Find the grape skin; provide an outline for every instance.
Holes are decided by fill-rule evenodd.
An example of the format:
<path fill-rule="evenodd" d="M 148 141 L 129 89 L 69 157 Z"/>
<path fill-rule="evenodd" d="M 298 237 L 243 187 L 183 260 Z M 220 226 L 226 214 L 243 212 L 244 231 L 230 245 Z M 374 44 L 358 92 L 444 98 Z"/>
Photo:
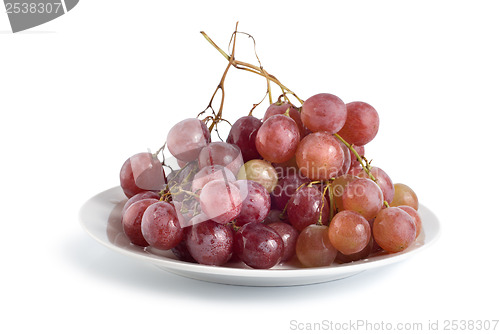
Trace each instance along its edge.
<path fill-rule="evenodd" d="M 219 266 L 225 264 L 231 258 L 233 247 L 234 238 L 232 229 L 227 225 L 220 224 L 212 220 L 208 220 L 192 226 L 187 232 L 186 237 L 186 246 L 190 254 L 198 263 L 206 265 Z"/>
<path fill-rule="evenodd" d="M 327 180 L 337 176 L 342 169 L 344 162 L 344 151 L 334 136 L 326 132 L 315 132 L 304 137 L 297 148 L 296 157 L 297 164 L 301 173 L 308 178 L 312 180 Z"/>
<path fill-rule="evenodd" d="M 288 111 L 289 116 L 294 120 L 299 130 L 300 136 L 302 139 L 306 134 L 306 130 L 303 124 L 301 119 L 301 115 L 299 111 L 296 107 L 291 104 L 287 102 L 281 103 L 277 102 L 270 105 L 266 111 L 263 120 L 264 122 L 272 116 L 280 114 L 284 114 Z"/>
<path fill-rule="evenodd" d="M 199 191 L 209 182 L 213 180 L 223 180 L 227 182 L 231 182 L 231 183 L 236 181 L 234 174 L 228 169 L 222 166 L 218 165 L 213 165 L 204 167 L 199 171 L 195 175 L 192 182 L 191 190 L 195 193 Z"/>
<path fill-rule="evenodd" d="M 395 189 L 392 181 L 388 174 L 383 170 L 381 168 L 372 166 L 370 169 L 370 173 L 375 177 L 377 183 L 381 189 L 384 196 L 384 200 L 390 203 L 394 197 Z M 368 175 L 360 165 L 358 165 L 350 170 L 349 173 L 350 174 L 357 176 L 361 178 L 365 178 L 370 179 L 369 175 Z"/>
<path fill-rule="evenodd" d="M 247 162 L 241 167 L 237 175 L 237 180 L 250 180 L 255 181 L 259 183 L 264 186 L 269 193 L 271 193 L 277 184 L 278 180 L 278 176 L 276 171 L 274 167 L 268 162 L 260 159 L 255 159 Z"/>
<path fill-rule="evenodd" d="M 132 204 L 125 212 L 122 217 L 122 225 L 125 235 L 129 238 L 130 242 L 138 246 L 145 247 L 150 244 L 144 239 L 141 228 L 142 221 L 143 215 L 146 209 L 151 205 L 159 201 L 155 199 L 143 199 Z"/>
<path fill-rule="evenodd" d="M 422 227 L 422 223 L 421 218 L 418 212 L 412 207 L 406 205 L 402 205 L 397 207 L 403 210 L 411 216 L 414 220 L 416 227 L 416 237 L 418 237 L 420 235 Z"/>
<path fill-rule="evenodd" d="M 286 208 L 289 221 L 293 227 L 300 231 L 304 229 L 309 225 L 319 223 L 321 215 L 321 222 L 328 222 L 330 213 L 328 201 L 324 198 L 322 193 L 316 187 L 302 186 L 290 199 Z"/>
<path fill-rule="evenodd" d="M 183 237 L 183 233 L 182 228 L 176 214 L 176 210 L 172 204 L 161 201 L 148 206 L 144 213 L 142 218 L 141 229 L 144 238 L 149 245 L 157 249 L 164 250 L 168 250 L 179 244 Z"/>
<path fill-rule="evenodd" d="M 379 212 L 373 224 L 373 235 L 376 242 L 381 248 L 390 253 L 394 253 L 402 251 L 411 245 L 416 240 L 416 226 L 413 218 L 408 213 L 401 209 L 396 207 L 388 207 Z"/>
<path fill-rule="evenodd" d="M 395 207 L 403 205 L 407 205 L 417 210 L 419 205 L 418 199 L 416 193 L 408 186 L 401 183 L 397 183 L 393 185 L 395 190 L 393 201 L 389 202 L 391 206 Z"/>
<path fill-rule="evenodd" d="M 319 267 L 328 266 L 332 264 L 338 252 L 332 245 L 329 239 L 327 226 L 313 225 L 308 226 L 299 234 L 296 245 L 296 255 L 302 265 L 306 267 Z"/>
<path fill-rule="evenodd" d="M 143 152 L 134 155 L 125 161 L 120 171 L 120 184 L 126 196 L 130 198 L 139 193 L 150 190 L 162 190 L 165 184 L 165 178 L 163 168 L 161 162 L 149 152 Z"/>
<path fill-rule="evenodd" d="M 366 247 L 370 240 L 371 234 L 371 229 L 367 220 L 358 213 L 348 210 L 340 212 L 334 216 L 329 226 L 329 239 L 332 245 L 340 252 L 345 255 L 349 255 L 360 252 Z"/>
<path fill-rule="evenodd" d="M 345 123 L 338 133 L 341 137 L 349 143 L 360 146 L 366 145 L 368 143 L 373 140 L 377 133 L 379 128 L 379 117 L 377 111 L 370 105 L 368 103 L 356 101 L 346 104 L 347 115 Z"/>
<path fill-rule="evenodd" d="M 198 156 L 202 148 L 206 146 L 210 141 L 210 133 L 205 123 L 195 118 L 188 118 L 174 125 L 170 130 L 167 136 L 167 147 L 171 154 L 178 159 L 185 162 L 190 162 L 198 158 Z"/>
<path fill-rule="evenodd" d="M 128 199 L 124 206 L 122 210 L 122 216 L 129 207 L 136 202 L 141 200 L 144 199 L 154 199 L 159 200 L 160 198 L 159 194 L 157 192 L 149 191 L 145 191 L 137 194 Z"/>
<path fill-rule="evenodd" d="M 347 111 L 346 106 L 341 99 L 334 95 L 326 93 L 320 93 L 322 94 L 317 94 L 307 99 L 302 106 L 301 119 L 304 125 L 313 132 L 325 131 L 333 134 L 338 132 L 345 124 L 347 116 Z"/>
<path fill-rule="evenodd" d="M 223 180 L 213 180 L 206 184 L 201 191 L 199 199 L 202 210 L 209 218 L 221 224 L 225 224 L 237 217 L 241 210 L 242 202 L 241 196 L 238 187 L 231 183 L 228 183 Z"/>
<path fill-rule="evenodd" d="M 382 208 L 384 199 L 382 191 L 378 185 L 373 181 L 369 179 L 362 178 L 350 182 L 346 187 L 343 195 L 342 196 L 342 201 L 344 209 L 354 211 L 360 213 L 365 219 L 369 220 L 373 219 Z"/>
<path fill-rule="evenodd" d="M 259 223 L 263 221 L 269 213 L 271 206 L 271 200 L 269 192 L 260 184 L 257 182 L 249 180 L 239 180 L 234 183 L 239 188 L 242 199 L 241 211 L 235 220 L 236 226 L 242 226 L 249 223 Z"/>
<path fill-rule="evenodd" d="M 265 160 L 276 163 L 282 163 L 291 159 L 294 155 L 300 140 L 300 135 L 298 127 L 293 119 L 284 115 L 274 115 L 265 121 L 258 131 L 256 138 L 256 147 L 259 153 Z"/>
<path fill-rule="evenodd" d="M 280 262 L 285 262 L 291 259 L 295 254 L 296 244 L 298 236 L 298 232 L 295 228 L 288 224 L 281 221 L 276 221 L 267 225 L 275 231 L 280 235 L 283 241 L 284 249 L 283 255 Z"/>
<path fill-rule="evenodd" d="M 244 163 L 241 151 L 237 145 L 231 144 L 223 142 L 213 142 L 202 148 L 199 154 L 198 160 L 199 164 L 199 168 L 201 169 L 207 166 L 220 165 L 227 168 L 235 175 L 236 175 L 241 167 Z"/>
<path fill-rule="evenodd" d="M 244 263 L 253 268 L 260 269 L 268 269 L 279 263 L 283 255 L 284 249 L 283 241 L 280 235 L 269 226 L 258 223 L 249 223 L 240 228 L 235 234 L 234 241 L 234 250 L 236 254 Z"/>
<path fill-rule="evenodd" d="M 262 121 L 255 117 L 251 116 L 246 116 L 238 119 L 232 126 L 226 141 L 228 143 L 237 145 L 240 148 L 244 162 L 255 159 L 262 158 L 256 148 L 255 140 L 257 133 L 259 129 L 262 125 Z"/>

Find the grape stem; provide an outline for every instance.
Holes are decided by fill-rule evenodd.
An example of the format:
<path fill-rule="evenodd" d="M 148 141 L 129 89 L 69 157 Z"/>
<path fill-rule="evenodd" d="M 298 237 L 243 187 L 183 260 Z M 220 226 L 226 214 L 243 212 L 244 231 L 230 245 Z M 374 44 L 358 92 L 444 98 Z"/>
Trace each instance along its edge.
<path fill-rule="evenodd" d="M 359 154 L 354 148 L 352 144 L 349 143 L 344 139 L 337 133 L 333 134 L 344 144 L 351 150 L 356 157 L 356 158 L 361 165 L 363 169 L 371 179 L 375 182 L 377 182 L 377 180 L 374 176 L 370 171 L 371 167 L 369 163 L 364 159 Z"/>
<path fill-rule="evenodd" d="M 254 41 L 254 51 L 255 49 L 255 39 L 250 34 L 237 31 L 238 25 L 237 21 L 235 31 L 233 32 L 230 43 L 232 42 L 232 51 L 230 56 L 225 52 L 203 31 L 200 32 L 208 42 L 222 54 L 229 63 L 219 84 L 210 101 L 209 105 L 205 110 L 210 109 L 214 98 L 220 88 L 222 92 L 221 104 L 219 108 L 219 113 L 215 116 L 214 123 L 209 127 L 210 132 L 220 117 L 221 117 L 224 98 L 224 92 L 223 85 L 228 71 L 231 66 L 246 71 L 265 77 L 267 82 L 267 90 L 269 97 L 270 104 L 272 104 L 272 98 L 270 82 L 272 82 L 280 87 L 283 93 L 284 97 L 288 100 L 287 94 L 294 96 L 302 105 L 304 101 L 298 97 L 295 93 L 280 82 L 277 78 L 266 71 L 261 64 L 256 52 L 255 54 L 260 66 L 255 65 L 237 60 L 235 59 L 234 54 L 236 42 L 236 34 L 241 33 L 247 35 Z"/>

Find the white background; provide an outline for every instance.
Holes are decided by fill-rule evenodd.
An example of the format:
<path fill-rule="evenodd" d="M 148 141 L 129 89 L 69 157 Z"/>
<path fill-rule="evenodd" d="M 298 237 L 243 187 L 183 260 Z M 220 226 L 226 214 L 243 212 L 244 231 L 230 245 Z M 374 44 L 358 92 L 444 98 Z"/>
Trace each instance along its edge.
<path fill-rule="evenodd" d="M 0 303 L 3 308 L 0 333 L 162 333 L 215 331 L 223 333 L 291 333 L 290 321 L 309 322 L 331 321 L 422 322 L 425 329 L 429 321 L 499 319 L 498 252 L 499 235 L 498 126 L 500 79 L 500 7 L 496 1 L 245 1 L 100 1 L 82 0 L 71 12 L 54 21 L 22 33 L 11 34 L 6 14 L 0 12 L 0 37 L 1 257 Z M 135 153 L 160 147 L 173 123 L 196 115 L 205 108 L 227 63 L 198 33 L 203 29 L 225 50 L 237 19 L 240 30 L 250 33 L 257 39 L 257 50 L 264 67 L 304 99 L 318 92 L 331 92 L 346 101 L 361 100 L 372 104 L 380 113 L 381 125 L 377 138 L 366 147 L 366 155 L 390 174 L 394 182 L 408 183 L 417 193 L 421 202 L 435 212 L 443 226 L 442 236 L 436 245 L 401 263 L 342 280 L 319 285 L 283 288 L 258 288 L 219 285 L 181 278 L 104 248 L 84 233 L 78 222 L 79 207 L 90 197 L 118 184 L 118 172 L 124 160 Z M 265 93 L 265 80 L 233 69 L 228 73 L 225 115 L 231 121 L 245 114 Z M 237 58 L 254 62 L 250 40 L 239 35 Z M 265 109 L 259 108 L 255 115 L 262 116 Z"/>

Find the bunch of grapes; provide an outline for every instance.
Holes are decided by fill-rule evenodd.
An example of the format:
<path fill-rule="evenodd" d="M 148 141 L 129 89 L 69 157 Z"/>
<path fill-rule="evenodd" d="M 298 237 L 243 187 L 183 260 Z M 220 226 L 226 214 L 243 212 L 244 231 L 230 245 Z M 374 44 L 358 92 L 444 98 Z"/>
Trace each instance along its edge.
<path fill-rule="evenodd" d="M 122 212 L 123 231 L 134 245 L 172 251 L 180 260 L 219 266 L 231 261 L 241 261 L 251 268 L 268 269 L 285 262 L 298 262 L 305 267 L 317 267 L 360 260 L 380 252 L 393 253 L 403 251 L 415 241 L 421 230 L 417 195 L 405 184 L 394 184 L 382 168 L 372 166 L 365 157 L 365 147 L 377 134 L 379 126 L 379 113 L 366 102 L 345 103 L 333 94 L 323 93 L 312 96 L 297 106 L 288 99 L 286 89 L 277 102 L 271 103 L 261 120 L 251 114 L 240 118 L 232 125 L 226 141 L 212 141 L 211 132 L 221 120 L 222 103 L 218 113 L 204 119 L 188 118 L 174 125 L 168 133 L 166 144 L 157 154 L 140 153 L 131 157 L 123 164 L 120 174 L 121 187 L 128 198 Z M 169 169 L 158 158 L 165 146 L 178 163 L 179 169 Z M 261 68 L 265 78 L 285 87 Z M 238 65 L 232 56 L 228 67 Z M 218 88 L 223 87 L 226 71 Z"/>

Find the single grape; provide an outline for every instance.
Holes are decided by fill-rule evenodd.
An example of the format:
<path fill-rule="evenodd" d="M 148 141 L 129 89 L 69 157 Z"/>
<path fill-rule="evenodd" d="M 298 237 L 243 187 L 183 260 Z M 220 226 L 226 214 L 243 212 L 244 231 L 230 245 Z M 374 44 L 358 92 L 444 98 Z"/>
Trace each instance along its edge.
<path fill-rule="evenodd" d="M 149 245 L 147 241 L 144 238 L 141 228 L 142 220 L 145 210 L 151 205 L 159 201 L 155 199 L 143 199 L 132 204 L 124 213 L 122 217 L 122 226 L 125 234 L 129 239 L 132 243 L 138 246 L 145 247 Z"/>
<path fill-rule="evenodd" d="M 168 149 L 173 156 L 184 162 L 189 162 L 197 159 L 202 148 L 206 146 L 210 141 L 210 133 L 205 123 L 195 118 L 188 118 L 174 125 L 170 130 L 167 136 L 167 145 Z"/>
<path fill-rule="evenodd" d="M 276 171 L 272 165 L 268 162 L 263 160 L 255 159 L 247 162 L 241 167 L 237 175 L 237 180 L 250 180 L 255 181 L 259 183 L 265 187 L 268 192 L 272 192 L 278 181 L 278 176 Z"/>
<path fill-rule="evenodd" d="M 263 120 L 264 122 L 272 116 L 280 114 L 284 114 L 288 111 L 289 116 L 294 120 L 299 130 L 301 138 L 306 135 L 306 130 L 302 122 L 300 113 L 298 109 L 290 103 L 286 102 L 277 102 L 270 105 L 266 111 Z"/>
<path fill-rule="evenodd" d="M 346 104 L 347 116 L 344 126 L 340 130 L 338 134 L 349 143 L 360 146 L 365 145 L 371 141 L 377 134 L 379 126 L 379 116 L 376 110 L 372 106 L 367 103 L 358 101 Z"/>
<path fill-rule="evenodd" d="M 395 189 L 392 181 L 388 174 L 380 168 L 371 166 L 370 172 L 375 178 L 377 183 L 381 189 L 384 196 L 384 200 L 389 203 L 393 200 L 394 196 Z M 361 178 L 365 178 L 370 179 L 369 175 L 368 175 L 360 165 L 352 168 L 348 173 Z"/>
<path fill-rule="evenodd" d="M 200 171 L 196 173 L 193 179 L 191 188 L 193 192 L 197 192 L 201 190 L 207 183 L 213 180 L 223 180 L 230 183 L 236 181 L 234 174 L 230 170 L 225 167 L 218 165 L 212 165 L 210 166 L 203 167 Z"/>
<path fill-rule="evenodd" d="M 369 179 L 361 178 L 350 182 L 346 187 L 343 195 L 342 196 L 342 203 L 345 210 L 350 210 L 361 214 L 367 220 L 373 219 L 382 208 L 384 199 L 382 191 L 378 185 L 373 181 Z"/>
<path fill-rule="evenodd" d="M 262 121 L 255 117 L 251 116 L 245 116 L 238 119 L 232 126 L 227 139 L 227 143 L 234 144 L 240 148 L 244 162 L 254 159 L 262 158 L 256 148 L 255 140 L 257 132 L 262 125 Z"/>
<path fill-rule="evenodd" d="M 237 217 L 241 210 L 242 204 L 242 199 L 238 187 L 231 183 L 228 183 L 223 180 L 214 180 L 207 183 L 201 191 L 199 199 L 201 206 L 203 212 L 207 215 L 209 219 L 213 220 L 221 224 L 225 224 Z"/>
<path fill-rule="evenodd" d="M 165 185 L 165 177 L 162 164 L 157 158 L 150 153 L 145 152 L 134 155 L 125 161 L 120 172 L 120 184 L 126 196 L 129 198 L 141 192 L 152 190 L 158 191 L 163 189 Z"/>
<path fill-rule="evenodd" d="M 234 250 L 236 254 L 244 263 L 253 268 L 260 269 L 268 269 L 279 263 L 283 255 L 284 249 L 283 241 L 280 235 L 274 230 L 266 225 L 258 223 L 249 223 L 240 228 L 235 234 L 234 239 Z"/>
<path fill-rule="evenodd" d="M 233 249 L 233 232 L 230 226 L 220 224 L 211 220 L 209 220 L 192 226 L 187 233 L 186 238 L 186 245 L 188 250 L 191 255 L 198 263 L 207 265 L 218 266 L 225 264 L 231 257 Z"/>
<path fill-rule="evenodd" d="M 370 240 L 371 234 L 371 229 L 367 220 L 357 212 L 345 210 L 345 211 L 340 212 L 334 216 L 329 226 L 329 239 L 334 248 L 335 248 L 344 255 L 349 255 L 360 252 L 366 247 Z"/>
<path fill-rule="evenodd" d="M 235 175 L 236 175 L 243 164 L 243 159 L 241 151 L 237 145 L 231 144 L 223 142 L 214 142 L 209 144 L 200 151 L 199 157 L 199 165 L 200 169 L 207 166 L 220 165 L 227 168 Z"/>
<path fill-rule="evenodd" d="M 296 155 L 297 164 L 301 173 L 305 176 L 312 180 L 327 180 L 337 176 L 341 171 L 344 164 L 344 151 L 334 136 L 325 132 L 315 132 L 304 137 L 297 148 Z"/>
<path fill-rule="evenodd" d="M 420 216 L 418 212 L 412 207 L 406 205 L 402 205 L 397 207 L 403 210 L 411 216 L 414 220 L 416 227 L 416 237 L 418 237 L 420 235 L 422 227 L 422 221 Z"/>
<path fill-rule="evenodd" d="M 309 225 L 319 223 L 317 222 L 328 223 L 329 221 L 329 213 L 330 213 L 328 201 L 324 197 L 321 191 L 313 186 L 303 186 L 292 195 L 287 205 L 286 211 L 291 225 L 299 231 L 301 231 Z"/>
<path fill-rule="evenodd" d="M 309 225 L 298 235 L 296 246 L 296 254 L 301 264 L 306 267 L 317 267 L 328 266 L 332 264 L 337 254 L 337 250 L 332 245 L 328 236 L 328 226 L 313 225 Z"/>
<path fill-rule="evenodd" d="M 289 224 L 280 221 L 276 221 L 267 225 L 275 231 L 280 235 L 283 241 L 284 246 L 284 250 L 283 255 L 280 262 L 285 262 L 291 259 L 295 254 L 296 244 L 298 236 L 298 231 L 293 227 Z"/>
<path fill-rule="evenodd" d="M 258 152 L 263 158 L 271 162 L 280 163 L 290 160 L 294 155 L 300 140 L 300 135 L 299 130 L 294 120 L 287 116 L 283 115 L 274 115 L 267 119 L 259 129 L 255 141 Z"/>
<path fill-rule="evenodd" d="M 172 204 L 162 201 L 160 201 L 148 206 L 143 215 L 141 225 L 142 235 L 149 245 L 160 250 L 167 250 L 176 246 L 183 239 L 183 232 L 174 207 Z"/>
<path fill-rule="evenodd" d="M 416 194 L 409 186 L 399 183 L 394 184 L 395 191 L 393 200 L 389 202 L 391 207 L 395 207 L 403 205 L 407 205 L 417 210 L 419 205 L 418 199 Z"/>
<path fill-rule="evenodd" d="M 374 247 L 374 241 L 372 236 L 370 236 L 370 239 L 367 245 L 359 252 L 348 255 L 344 255 L 339 251 L 335 259 L 335 262 L 340 264 L 352 262 L 367 258 L 372 254 L 372 251 Z"/>
<path fill-rule="evenodd" d="M 257 182 L 249 180 L 237 180 L 234 184 L 239 188 L 242 200 L 241 211 L 235 220 L 237 226 L 242 226 L 249 223 L 259 223 L 263 221 L 269 213 L 271 206 L 271 200 L 269 192 L 262 185 Z"/>
<path fill-rule="evenodd" d="M 273 208 L 280 210 L 283 210 L 288 202 L 292 195 L 296 192 L 297 188 L 303 184 L 311 182 L 310 180 L 299 173 L 298 169 L 292 168 L 287 169 L 287 173 L 280 178 L 276 186 L 271 193 L 271 197 Z"/>
<path fill-rule="evenodd" d="M 347 111 L 346 106 L 342 100 L 333 94 L 321 93 L 313 96 L 307 99 L 302 106 L 301 119 L 304 125 L 313 132 L 325 131 L 332 134 L 337 133 L 345 124 L 347 116 Z"/>
<path fill-rule="evenodd" d="M 413 218 L 403 210 L 397 207 L 391 207 L 383 209 L 379 212 L 373 224 L 373 236 L 378 245 L 387 252 L 394 253 L 402 251 L 412 244 L 416 238 L 416 226 Z"/>
<path fill-rule="evenodd" d="M 344 193 L 347 186 L 350 182 L 359 178 L 350 174 L 346 174 L 340 176 L 336 178 L 331 183 L 329 190 L 331 189 L 333 197 L 335 208 L 337 212 L 344 210 L 343 202 L 342 201 L 342 197 Z"/>
<path fill-rule="evenodd" d="M 159 201 L 160 197 L 158 192 L 149 191 L 145 191 L 137 194 L 128 199 L 124 206 L 122 210 L 122 216 L 129 207 L 136 202 L 141 200 L 144 199 L 155 199 Z"/>

